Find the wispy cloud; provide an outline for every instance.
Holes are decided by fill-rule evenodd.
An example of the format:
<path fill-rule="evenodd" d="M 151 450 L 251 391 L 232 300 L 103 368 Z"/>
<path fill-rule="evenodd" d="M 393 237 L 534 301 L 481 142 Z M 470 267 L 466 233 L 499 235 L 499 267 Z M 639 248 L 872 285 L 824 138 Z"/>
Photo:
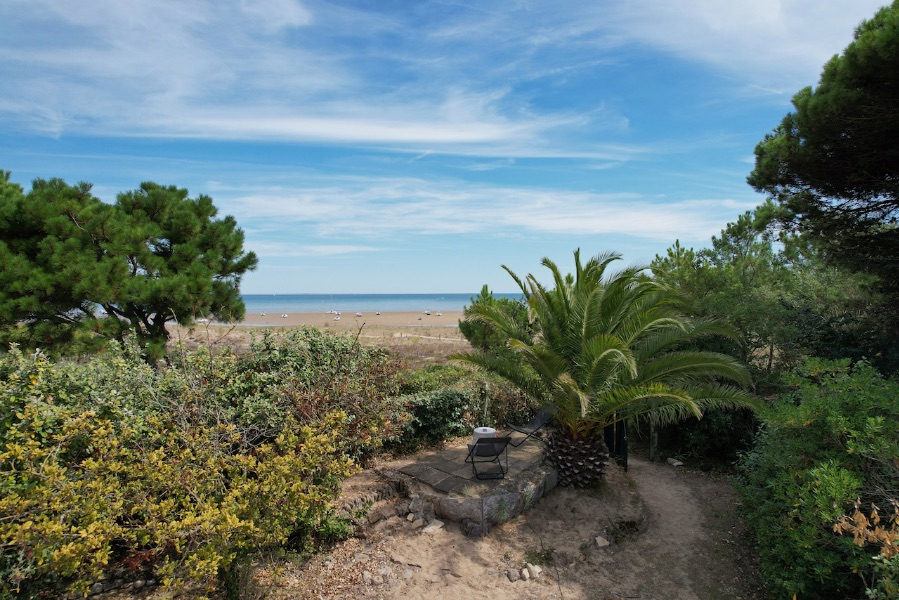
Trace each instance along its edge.
<path fill-rule="evenodd" d="M 238 221 L 249 223 L 259 220 L 277 224 L 289 231 L 301 226 L 324 238 L 393 239 L 401 235 L 438 235 L 461 234 L 488 235 L 531 235 L 538 232 L 559 235 L 584 235 L 619 234 L 656 240 L 682 239 L 703 240 L 720 231 L 723 219 L 753 207 L 756 201 L 752 199 L 695 199 L 679 200 L 645 197 L 633 193 L 605 194 L 477 185 L 450 180 L 430 181 L 411 179 L 344 179 L 338 185 L 303 188 L 267 188 L 229 192 L 223 188 L 218 194 L 229 206 L 237 209 Z"/>
<path fill-rule="evenodd" d="M 253 241 L 252 250 L 258 254 L 267 257 L 284 257 L 291 258 L 335 256 L 376 252 L 384 250 L 374 246 L 356 245 L 320 244 L 316 245 L 259 241 Z M 247 232 L 252 239 L 254 232 L 251 230 Z"/>
<path fill-rule="evenodd" d="M 628 119 L 612 109 L 590 111 L 584 104 L 570 112 L 550 107 L 528 82 L 542 80 L 551 87 L 571 77 L 602 73 L 602 65 L 615 64 L 624 45 L 640 44 L 734 73 L 752 72 L 755 86 L 775 86 L 817 73 L 823 61 L 846 44 L 860 15 L 871 15 L 879 0 L 849 3 L 802 0 L 741 0 L 723 3 L 711 0 L 689 3 L 627 2 L 533 2 L 516 4 L 453 5 L 432 3 L 397 11 L 341 7 L 318 1 L 270 0 L 120 2 L 108 0 L 82 4 L 53 0 L 9 0 L 0 7 L 0 76 L 19 85 L 8 86 L 0 112 L 53 135 L 69 131 L 111 135 L 307 141 L 333 143 L 407 144 L 419 152 L 436 144 L 444 152 L 499 154 L 502 148 L 533 146 L 550 155 L 571 147 L 560 134 L 570 127 L 615 131 Z"/>

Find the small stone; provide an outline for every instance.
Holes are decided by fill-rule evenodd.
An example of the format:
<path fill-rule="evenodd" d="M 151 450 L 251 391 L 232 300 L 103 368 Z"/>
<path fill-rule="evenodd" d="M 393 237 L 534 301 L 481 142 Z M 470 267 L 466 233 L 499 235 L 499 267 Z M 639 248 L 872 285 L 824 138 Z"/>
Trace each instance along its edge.
<path fill-rule="evenodd" d="M 388 567 L 383 567 L 378 571 L 379 575 L 380 575 L 384 577 L 388 577 L 392 575 L 392 570 Z"/>
<path fill-rule="evenodd" d="M 393 529 L 399 527 L 403 524 L 403 520 L 396 516 L 392 516 L 384 521 L 380 521 L 376 526 L 376 529 L 381 530 L 388 529 Z"/>
<path fill-rule="evenodd" d="M 610 546 L 610 544 L 609 540 L 608 540 L 602 536 L 597 536 L 595 539 L 597 546 L 601 548 L 605 547 Z"/>
<path fill-rule="evenodd" d="M 412 569 L 405 569 L 403 572 L 403 578 L 406 579 L 410 579 L 413 577 L 414 573 Z"/>
<path fill-rule="evenodd" d="M 521 578 L 522 580 L 527 581 L 530 579 L 530 573 L 529 573 L 527 568 L 523 568 L 520 572 Z"/>
<path fill-rule="evenodd" d="M 540 567 L 537 566 L 530 563 L 526 563 L 526 567 L 525 567 L 529 574 L 530 578 L 535 579 L 539 577 L 541 571 Z"/>
<path fill-rule="evenodd" d="M 437 531 L 443 527 L 444 523 L 439 520 L 434 520 L 431 524 L 427 525 L 422 531 L 425 533 L 432 533 Z"/>
<path fill-rule="evenodd" d="M 413 530 L 422 528 L 425 526 L 425 522 L 422 518 L 418 518 L 414 521 L 413 521 L 411 526 Z"/>
<path fill-rule="evenodd" d="M 415 518 L 415 514 L 410 512 L 407 516 L 406 518 L 409 523 L 413 522 Z"/>
<path fill-rule="evenodd" d="M 683 466 L 683 462 L 680 461 L 674 458 L 668 458 L 667 461 L 671 466 L 678 467 Z"/>
<path fill-rule="evenodd" d="M 365 584 L 371 585 L 373 581 L 373 574 L 368 571 L 364 571 L 362 574 L 363 580 Z"/>
<path fill-rule="evenodd" d="M 510 582 L 514 582 L 518 580 L 519 580 L 520 576 L 518 571 L 516 570 L 518 569 L 508 569 L 506 573 L 507 577 L 508 578 Z"/>
<path fill-rule="evenodd" d="M 102 582 L 98 582 L 92 585 L 91 585 L 89 589 L 91 594 L 98 594 L 103 592 L 104 590 L 104 586 Z"/>
<path fill-rule="evenodd" d="M 384 516 L 378 511 L 374 511 L 368 514 L 368 520 L 369 524 L 374 524 L 380 521 Z"/>
<path fill-rule="evenodd" d="M 354 562 L 359 562 L 368 561 L 372 558 L 367 554 L 363 553 L 359 552 L 361 553 L 356 553 L 354 557 Z"/>

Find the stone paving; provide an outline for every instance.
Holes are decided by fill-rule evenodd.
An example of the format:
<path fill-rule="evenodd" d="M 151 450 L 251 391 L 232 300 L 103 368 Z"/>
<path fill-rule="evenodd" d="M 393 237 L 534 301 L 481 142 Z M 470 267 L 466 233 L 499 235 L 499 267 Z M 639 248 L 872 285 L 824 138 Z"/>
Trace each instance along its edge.
<path fill-rule="evenodd" d="M 464 462 L 469 452 L 466 440 L 451 445 L 439 452 L 430 454 L 398 467 L 392 477 L 402 479 L 412 501 L 413 512 L 431 513 L 443 519 L 458 522 L 465 534 L 476 537 L 486 534 L 490 527 L 516 517 L 555 487 L 557 480 L 556 470 L 544 461 L 544 448 L 541 442 L 529 438 L 518 447 L 508 446 L 508 472 L 503 479 L 479 480 L 475 478 L 471 464 Z M 513 436 L 513 443 L 521 440 L 520 436 Z"/>

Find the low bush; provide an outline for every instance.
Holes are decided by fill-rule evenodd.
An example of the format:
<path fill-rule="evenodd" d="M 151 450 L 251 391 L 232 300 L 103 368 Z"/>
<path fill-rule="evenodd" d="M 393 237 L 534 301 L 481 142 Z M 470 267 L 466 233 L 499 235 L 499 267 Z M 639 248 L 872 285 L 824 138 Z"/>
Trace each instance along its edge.
<path fill-rule="evenodd" d="M 303 330 L 281 338 L 264 336 L 247 356 L 182 353 L 171 368 L 151 369 L 133 348 L 112 347 L 109 353 L 85 364 L 49 362 L 40 352 L 27 357 L 14 348 L 0 359 L 0 596 L 57 596 L 68 591 L 83 594 L 100 579 L 152 577 L 175 589 L 187 585 L 211 590 L 237 557 L 252 550 L 288 544 L 301 548 L 311 537 L 328 538 L 339 534 L 330 506 L 339 492 L 339 482 L 356 468 L 356 464 L 396 435 L 410 416 L 395 400 L 396 366 L 383 352 L 359 346 L 353 339 Z"/>
<path fill-rule="evenodd" d="M 411 419 L 406 424 L 401 435 L 388 446 L 391 450 L 400 453 L 411 452 L 421 447 L 434 445 L 472 431 L 471 410 L 474 398 L 464 390 L 442 390 L 401 397 L 399 400 L 411 415 Z"/>
<path fill-rule="evenodd" d="M 525 423 L 532 417 L 537 407 L 523 392 L 496 376 L 456 365 L 430 365 L 423 368 L 402 373 L 400 388 L 404 395 L 397 400 L 412 418 L 403 426 L 401 434 L 387 445 L 388 450 L 399 453 L 407 453 L 425 446 L 431 446 L 461 435 L 469 435 L 474 427 L 491 426 L 501 429 L 510 423 Z"/>
<path fill-rule="evenodd" d="M 883 561 L 874 559 L 882 550 L 864 539 L 841 536 L 834 528 L 850 511 L 858 498 L 863 505 L 891 506 L 899 480 L 899 385 L 882 377 L 864 362 L 851 366 L 848 361 L 809 361 L 800 368 L 791 382 L 795 391 L 782 396 L 761 414 L 764 425 L 753 449 L 742 455 L 739 465 L 746 520 L 758 540 L 762 570 L 772 591 L 780 597 L 833 598 L 859 598 L 878 588 L 884 572 Z"/>
<path fill-rule="evenodd" d="M 334 410 L 341 410 L 347 417 L 338 432 L 343 449 L 358 462 L 363 462 L 372 455 L 389 439 L 397 435 L 408 417 L 393 399 L 399 392 L 399 375 L 401 364 L 383 350 L 364 346 L 350 335 L 332 335 L 313 328 L 301 328 L 278 335 L 267 332 L 261 337 L 253 340 L 248 353 L 237 356 L 230 354 L 213 355 L 204 349 L 180 355 L 163 383 L 165 393 L 182 399 L 182 403 L 197 407 L 203 406 L 207 418 L 216 421 L 222 418 L 235 423 L 255 440 L 269 440 L 280 431 L 286 418 L 291 417 L 301 423 L 315 423 Z"/>

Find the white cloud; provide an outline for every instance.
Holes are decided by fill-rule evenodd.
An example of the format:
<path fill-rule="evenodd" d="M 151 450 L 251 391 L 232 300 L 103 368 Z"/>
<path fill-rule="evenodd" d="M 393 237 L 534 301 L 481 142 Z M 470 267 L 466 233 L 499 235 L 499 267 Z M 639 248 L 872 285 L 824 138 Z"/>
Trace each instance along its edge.
<path fill-rule="evenodd" d="M 295 231 L 301 228 L 320 239 L 391 240 L 397 236 L 465 234 L 479 236 L 548 234 L 559 235 L 592 235 L 615 234 L 655 240 L 706 240 L 718 233 L 726 220 L 758 204 L 757 197 L 741 200 L 722 198 L 677 200 L 642 196 L 635 193 L 605 194 L 468 184 L 450 180 L 428 181 L 413 179 L 359 179 L 342 179 L 330 186 L 258 189 L 253 191 L 220 189 L 216 194 L 241 223 L 265 223 L 271 228 Z"/>
<path fill-rule="evenodd" d="M 864 19 L 868 19 L 884 4 L 884 0 L 855 0 L 851 2 L 812 0 L 697 0 L 690 2 L 659 2 L 652 0 L 634 0 L 601 6 L 593 5 L 595 21 L 611 21 L 622 38 L 675 53 L 685 58 L 713 65 L 723 71 L 738 74 L 754 84 L 792 93 L 801 86 L 815 83 L 824 63 L 844 48 L 851 41 L 854 28 Z"/>
<path fill-rule="evenodd" d="M 318 257 L 377 252 L 383 249 L 373 246 L 342 244 L 302 244 L 273 242 L 255 238 L 254 231 L 250 230 L 247 233 L 247 242 L 246 247 L 259 255 L 270 258 L 279 257 L 295 258 L 302 257 Z"/>
<path fill-rule="evenodd" d="M 630 126 L 626 116 L 607 109 L 547 107 L 538 102 L 523 83 L 538 80 L 552 88 L 578 72 L 588 72 L 621 59 L 617 50 L 625 46 L 644 45 L 739 76 L 758 89 L 795 91 L 797 82 L 812 82 L 826 59 L 846 46 L 853 26 L 873 13 L 880 0 L 860 0 L 852 3 L 803 0 L 701 0 L 689 3 L 634 1 L 495 3 L 459 7 L 430 2 L 417 10 L 387 10 L 373 4 L 365 10 L 292 0 L 138 1 L 97 0 L 88 4 L 49 0 L 11 0 L 0 6 L 0 77 L 19 84 L 7 89 L 0 111 L 26 126 L 54 134 L 71 131 L 120 136 L 191 137 L 209 139 L 277 139 L 325 143 L 408 144 L 416 153 L 439 144 L 443 152 L 524 155 L 523 146 L 540 155 L 562 156 L 573 151 L 569 129 L 589 128 L 599 146 Z"/>

